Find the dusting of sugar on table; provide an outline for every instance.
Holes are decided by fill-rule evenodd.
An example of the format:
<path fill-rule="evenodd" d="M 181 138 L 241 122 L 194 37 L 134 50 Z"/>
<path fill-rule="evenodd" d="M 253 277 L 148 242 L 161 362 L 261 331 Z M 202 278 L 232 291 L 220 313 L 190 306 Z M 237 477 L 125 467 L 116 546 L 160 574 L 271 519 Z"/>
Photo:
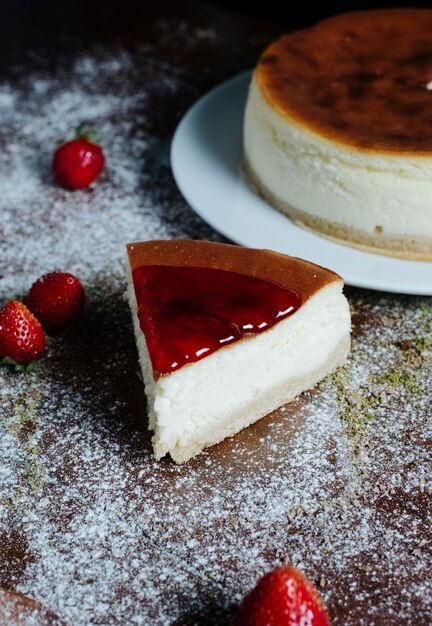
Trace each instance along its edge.
<path fill-rule="evenodd" d="M 52 269 L 71 271 L 83 279 L 87 294 L 86 312 L 75 328 L 49 340 L 48 354 L 35 374 L 21 375 L 0 369 L 0 584 L 21 591 L 56 611 L 63 620 L 75 626 L 91 624 L 226 624 L 239 600 L 263 572 L 284 559 L 303 568 L 318 586 L 328 604 L 334 625 L 355 626 L 389 624 L 428 624 L 431 611 L 430 554 L 430 480 L 432 309 L 428 298 L 385 296 L 348 289 L 355 324 L 352 354 L 346 367 L 288 406 L 183 466 L 152 459 L 129 313 L 124 298 L 124 246 L 127 241 L 177 237 L 219 239 L 187 206 L 176 190 L 168 168 L 169 130 L 159 129 L 160 109 L 173 119 L 197 94 L 190 78 L 174 67 L 151 68 L 144 49 L 133 56 L 124 50 L 93 49 L 47 75 L 41 70 L 12 84 L 0 84 L 0 215 L 0 294 L 2 301 L 24 293 L 35 278 Z M 82 122 L 96 126 L 107 156 L 107 170 L 90 191 L 70 193 L 54 186 L 48 169 L 54 144 Z"/>

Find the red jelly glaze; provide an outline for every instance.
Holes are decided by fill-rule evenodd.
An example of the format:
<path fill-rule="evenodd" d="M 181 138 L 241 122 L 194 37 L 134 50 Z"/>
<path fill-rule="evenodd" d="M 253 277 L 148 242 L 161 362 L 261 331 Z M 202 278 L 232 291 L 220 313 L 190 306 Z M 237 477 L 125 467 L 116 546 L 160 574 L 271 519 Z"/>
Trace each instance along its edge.
<path fill-rule="evenodd" d="M 167 375 L 188 363 L 195 362 L 247 335 L 261 333 L 295 312 L 301 305 L 301 298 L 297 292 L 270 281 L 233 272 L 213 268 L 161 266 L 140 266 L 132 272 L 138 308 L 138 316 L 141 328 L 144 333 L 154 371 Z"/>

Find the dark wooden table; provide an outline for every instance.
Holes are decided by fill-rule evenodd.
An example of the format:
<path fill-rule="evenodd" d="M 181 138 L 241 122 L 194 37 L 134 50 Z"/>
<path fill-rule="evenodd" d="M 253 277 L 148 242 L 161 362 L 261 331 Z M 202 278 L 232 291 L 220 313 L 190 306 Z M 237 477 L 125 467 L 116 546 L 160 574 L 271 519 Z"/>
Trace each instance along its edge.
<path fill-rule="evenodd" d="M 273 25 L 190 2 L 137 3 L 125 2 L 2 3 L 0 25 L 0 302 L 22 295 L 40 274 L 58 268 L 79 274 L 86 288 L 87 306 L 80 323 L 63 334 L 50 337 L 47 355 L 34 374 L 18 374 L 4 367 L 0 372 L 0 587 L 19 591 L 52 608 L 71 626 L 94 624 L 229 624 L 239 600 L 263 572 L 285 559 L 303 568 L 316 583 L 326 600 L 334 626 L 429 625 L 431 615 L 430 534 L 432 308 L 430 299 L 346 289 L 353 312 L 353 352 L 346 367 L 300 399 L 180 468 L 166 459 L 156 463 L 150 453 L 142 385 L 138 378 L 135 346 L 124 291 L 124 244 L 130 240 L 179 237 L 223 239 L 192 212 L 177 190 L 169 166 L 169 144 L 175 126 L 188 107 L 212 85 L 253 65 L 263 47 L 290 24 Z M 82 121 L 96 127 L 107 156 L 107 170 L 90 191 L 70 193 L 53 185 L 49 166 L 55 144 Z"/>

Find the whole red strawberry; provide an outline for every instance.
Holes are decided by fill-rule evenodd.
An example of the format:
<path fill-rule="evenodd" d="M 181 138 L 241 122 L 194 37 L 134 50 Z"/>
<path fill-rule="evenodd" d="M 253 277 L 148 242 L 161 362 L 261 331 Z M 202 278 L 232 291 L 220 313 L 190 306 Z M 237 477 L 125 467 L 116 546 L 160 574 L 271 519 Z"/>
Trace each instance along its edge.
<path fill-rule="evenodd" d="M 52 166 L 53 174 L 56 181 L 60 186 L 73 190 L 86 188 L 95 180 L 96 180 L 104 168 L 105 158 L 101 147 L 92 142 L 90 133 L 79 128 L 76 132 L 76 138 L 63 144 L 55 151 Z"/>
<path fill-rule="evenodd" d="M 0 309 L 0 358 L 8 357 L 10 360 L 20 364 L 28 364 L 40 358 L 43 354 L 45 350 L 45 333 L 40 323 L 27 307 L 22 303 L 18 301 L 11 301 Z"/>
<path fill-rule="evenodd" d="M 31 287 L 27 300 L 27 305 L 42 324 L 46 330 L 55 331 L 60 331 L 69 325 L 76 319 L 83 309 L 85 298 L 84 290 L 80 281 L 73 274 L 62 272 L 53 272 L 45 275 L 38 279 Z"/>
<path fill-rule="evenodd" d="M 329 626 L 328 618 L 320 598 L 312 583 L 305 577 L 301 571 L 294 567 L 282 565 L 263 576 L 256 586 L 244 599 L 241 605 L 235 621 L 235 626 Z"/>

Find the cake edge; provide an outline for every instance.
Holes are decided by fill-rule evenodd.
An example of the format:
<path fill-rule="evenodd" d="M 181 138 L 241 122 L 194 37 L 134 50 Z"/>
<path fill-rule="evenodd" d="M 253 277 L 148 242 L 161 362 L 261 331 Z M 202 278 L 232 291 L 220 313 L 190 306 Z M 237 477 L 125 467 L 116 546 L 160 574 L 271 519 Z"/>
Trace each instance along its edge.
<path fill-rule="evenodd" d="M 288 217 L 295 223 L 307 230 L 340 244 L 366 252 L 407 260 L 432 262 L 432 240 L 425 238 L 424 242 L 417 240 L 408 242 L 412 245 L 407 248 L 407 241 L 380 233 L 376 235 L 348 227 L 316 217 L 296 208 L 275 194 L 263 183 L 245 155 L 243 155 L 243 168 L 252 190 L 272 206 Z M 388 247 L 383 246 L 384 242 Z"/>
<path fill-rule="evenodd" d="M 266 249 L 245 247 L 237 245 L 203 240 L 181 239 L 153 240 L 141 242 L 132 242 L 127 244 L 126 248 L 131 271 L 142 265 L 171 265 L 179 267 L 188 267 L 193 266 L 208 267 L 237 272 L 250 276 L 257 276 L 295 290 L 300 294 L 303 303 L 326 285 L 336 282 L 343 284 L 343 278 L 334 271 L 307 260 Z M 261 253 L 258 258 L 257 252 Z"/>

